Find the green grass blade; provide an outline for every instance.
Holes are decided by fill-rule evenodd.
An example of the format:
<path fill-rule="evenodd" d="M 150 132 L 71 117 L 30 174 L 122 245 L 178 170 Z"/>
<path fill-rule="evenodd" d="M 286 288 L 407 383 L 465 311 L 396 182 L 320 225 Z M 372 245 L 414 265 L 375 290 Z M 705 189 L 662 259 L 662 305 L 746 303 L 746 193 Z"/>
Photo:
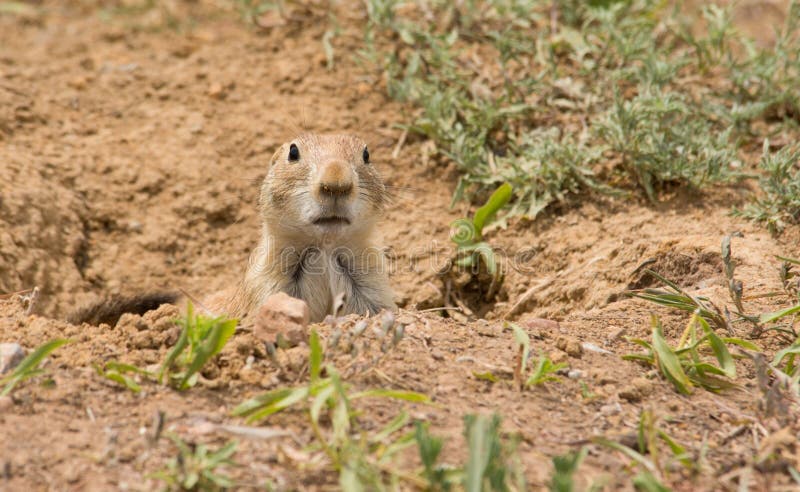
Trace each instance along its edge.
<path fill-rule="evenodd" d="M 314 329 L 312 329 L 309 339 L 310 352 L 309 359 L 309 368 L 310 380 L 312 384 L 318 380 L 321 372 L 323 357 L 323 351 L 318 332 Z"/>
<path fill-rule="evenodd" d="M 2 1 L 0 4 L 0 14 L 28 15 L 32 15 L 37 12 L 36 8 L 32 6 L 22 2 L 12 1 Z"/>
<path fill-rule="evenodd" d="M 464 484 L 466 492 L 482 492 L 484 488 L 483 484 L 484 474 L 489 462 L 491 450 L 490 448 L 491 444 L 489 436 L 489 424 L 488 419 L 484 416 L 479 415 L 472 419 L 467 429 L 468 451 L 468 459 L 465 470 Z"/>
<path fill-rule="evenodd" d="M 690 470 L 694 468 L 694 462 L 692 459 L 691 454 L 687 452 L 686 448 L 680 444 L 665 432 L 662 430 L 658 430 L 658 435 L 668 446 L 676 459 L 682 463 L 686 468 Z"/>
<path fill-rule="evenodd" d="M 104 378 L 117 383 L 138 394 L 141 390 L 141 386 L 134 380 L 130 377 L 126 375 L 115 370 L 110 370 L 106 371 L 99 371 Z"/>
<path fill-rule="evenodd" d="M 766 313 L 762 314 L 759 318 L 759 322 L 763 324 L 773 322 L 784 317 L 798 313 L 800 313 L 800 303 L 798 305 L 771 313 Z"/>
<path fill-rule="evenodd" d="M 717 360 L 724 375 L 732 378 L 736 376 L 736 369 L 734 361 L 725 343 L 710 327 L 706 321 L 698 315 L 695 315 L 695 318 L 700 325 L 704 330 L 712 350 Z"/>
<path fill-rule="evenodd" d="M 664 338 L 659 324 L 654 322 L 653 335 L 653 348 L 660 370 L 680 393 L 687 394 L 691 393 L 691 382 L 682 367 L 678 357 L 669 346 Z"/>
<path fill-rule="evenodd" d="M 51 353 L 58 348 L 70 342 L 68 339 L 58 339 L 47 342 L 40 346 L 22 360 L 11 373 L 12 377 L 15 376 L 21 375 L 35 368 Z"/>
<path fill-rule="evenodd" d="M 309 387 L 300 387 L 289 391 L 289 393 L 283 398 L 273 402 L 265 407 L 254 410 L 247 417 L 247 422 L 253 422 L 262 420 L 271 415 L 279 412 L 307 398 L 309 394 Z"/>
<path fill-rule="evenodd" d="M 159 384 L 163 384 L 165 381 L 169 381 L 169 373 L 173 365 L 179 356 L 189 344 L 188 327 L 184 322 L 180 336 L 176 343 L 169 352 L 162 364 L 159 370 L 158 379 Z M 187 308 L 189 313 L 193 312 L 192 311 L 191 301 Z M 191 314 L 187 314 L 187 320 L 188 318 Z"/>
<path fill-rule="evenodd" d="M 521 368 L 521 372 L 524 373 L 526 368 L 530 353 L 530 339 L 526 331 L 524 330 L 518 325 L 514 323 L 507 323 L 512 328 L 514 339 L 518 346 L 522 348 Z"/>
<path fill-rule="evenodd" d="M 389 422 L 385 427 L 369 439 L 373 442 L 381 442 L 386 439 L 392 434 L 396 432 L 406 425 L 409 422 L 410 418 L 407 412 L 401 411 L 396 417 Z"/>
<path fill-rule="evenodd" d="M 473 223 L 475 227 L 476 239 L 479 240 L 482 238 L 482 231 L 485 226 L 496 214 L 500 210 L 508 203 L 512 195 L 513 190 L 511 184 L 504 183 L 495 190 L 485 204 L 477 210 L 473 219 Z"/>
<path fill-rule="evenodd" d="M 190 378 L 199 371 L 209 360 L 220 352 L 235 331 L 239 320 L 232 319 L 215 323 L 206 337 L 197 349 L 195 356 L 190 362 L 182 379 L 178 385 L 178 389 L 186 389 Z"/>
<path fill-rule="evenodd" d="M 782 361 L 785 357 L 792 355 L 800 355 L 800 345 L 797 341 L 795 344 L 780 350 L 775 355 L 772 362 L 772 365 L 777 367 Z"/>
<path fill-rule="evenodd" d="M 9 394 L 17 384 L 40 373 L 38 369 L 39 364 L 49 355 L 58 348 L 70 342 L 68 339 L 58 339 L 47 342 L 40 346 L 22 360 L 18 366 L 8 375 L 0 379 L 0 383 L 7 383 L 0 393 L 0 396 L 5 396 Z"/>
<path fill-rule="evenodd" d="M 310 408 L 310 416 L 313 422 L 318 422 L 322 408 L 329 400 L 333 394 L 336 388 L 331 384 L 330 380 L 326 380 L 326 385 L 319 390 L 312 401 Z"/>
<path fill-rule="evenodd" d="M 476 251 L 483 260 L 485 265 L 488 273 L 493 276 L 497 275 L 498 270 L 496 260 L 493 249 L 487 243 L 481 242 L 476 249 Z"/>
<path fill-rule="evenodd" d="M 721 339 L 724 343 L 729 344 L 737 345 L 749 350 L 757 352 L 763 352 L 763 349 L 754 343 L 741 339 L 737 338 L 725 337 L 721 337 Z"/>
<path fill-rule="evenodd" d="M 650 472 L 656 474 L 657 470 L 652 461 L 636 451 L 620 443 L 601 436 L 598 436 L 591 439 L 593 443 L 615 450 L 620 452 L 640 465 Z"/>
<path fill-rule="evenodd" d="M 351 400 L 362 398 L 389 398 L 407 401 L 417 403 L 429 403 L 430 399 L 427 395 L 417 392 L 400 390 L 380 389 L 371 389 L 356 393 L 350 396 Z"/>
<path fill-rule="evenodd" d="M 267 392 L 245 401 L 232 410 L 232 415 L 237 416 L 246 416 L 251 414 L 260 408 L 267 406 L 288 396 L 293 390 L 293 388 L 283 388 Z"/>

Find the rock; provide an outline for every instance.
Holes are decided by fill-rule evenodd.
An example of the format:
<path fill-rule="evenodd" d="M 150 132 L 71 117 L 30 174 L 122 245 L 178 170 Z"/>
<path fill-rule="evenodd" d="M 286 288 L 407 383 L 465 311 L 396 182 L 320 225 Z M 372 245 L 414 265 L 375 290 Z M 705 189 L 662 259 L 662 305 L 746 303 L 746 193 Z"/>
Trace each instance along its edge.
<path fill-rule="evenodd" d="M 634 403 L 641 401 L 641 395 L 635 387 L 631 385 L 627 385 L 623 389 L 619 391 L 618 396 L 622 399 Z"/>
<path fill-rule="evenodd" d="M 644 397 L 649 396 L 654 390 L 652 382 L 645 378 L 637 377 L 632 380 L 630 384 L 625 386 L 618 394 L 620 398 L 628 401 L 634 403 L 641 401 Z"/>
<path fill-rule="evenodd" d="M 69 86 L 77 90 L 82 90 L 86 88 L 88 82 L 86 77 L 82 76 L 78 76 L 69 81 Z"/>
<path fill-rule="evenodd" d="M 284 293 L 280 293 L 270 296 L 260 307 L 255 321 L 254 332 L 257 337 L 263 341 L 275 343 L 279 334 L 293 347 L 307 340 L 308 332 L 307 328 L 310 317 L 308 305 L 304 301 L 293 298 Z"/>
<path fill-rule="evenodd" d="M 654 386 L 651 380 L 641 377 L 637 377 L 632 380 L 632 384 L 638 389 L 643 396 L 648 396 L 654 392 Z"/>
<path fill-rule="evenodd" d="M 239 371 L 238 375 L 239 379 L 246 383 L 250 384 L 257 385 L 261 382 L 262 376 L 258 371 L 250 367 L 245 366 Z"/>
<path fill-rule="evenodd" d="M 0 374 L 4 374 L 10 371 L 18 365 L 23 360 L 26 355 L 25 351 L 18 343 L 0 343 Z"/>
<path fill-rule="evenodd" d="M 302 370 L 306 365 L 308 361 L 309 352 L 307 348 L 303 347 L 295 347 L 279 351 L 277 355 L 280 367 L 284 369 L 282 376 L 289 375 L 293 375 Z"/>
<path fill-rule="evenodd" d="M 567 375 L 569 379 L 583 379 L 585 375 L 586 374 L 582 371 L 577 369 L 570 369 Z"/>
<path fill-rule="evenodd" d="M 619 414 L 622 409 L 619 403 L 615 402 L 610 404 L 604 405 L 600 408 L 600 413 L 605 416 L 614 415 Z"/>
<path fill-rule="evenodd" d="M 584 350 L 586 351 L 604 354 L 608 354 L 613 355 L 613 352 L 602 348 L 592 343 L 588 342 L 583 342 L 581 345 Z"/>
<path fill-rule="evenodd" d="M 533 317 L 524 317 L 520 320 L 520 324 L 539 334 L 539 336 L 546 336 L 546 334 L 556 334 L 560 329 L 560 324 L 556 321 L 543 318 Z"/>
<path fill-rule="evenodd" d="M 223 85 L 219 83 L 215 82 L 210 85 L 207 92 L 208 96 L 214 99 L 221 100 L 225 98 L 227 94 Z"/>
<path fill-rule="evenodd" d="M 563 336 L 559 336 L 556 341 L 556 347 L 566 353 L 571 357 L 580 358 L 583 353 L 583 347 L 579 341 L 571 337 Z"/>
<path fill-rule="evenodd" d="M 446 356 L 444 352 L 438 349 L 434 349 L 432 350 L 431 351 L 431 357 L 435 360 L 440 361 L 444 360 Z"/>
<path fill-rule="evenodd" d="M 12 408 L 14 404 L 13 399 L 9 396 L 4 396 L 0 397 L 0 413 L 2 413 Z"/>

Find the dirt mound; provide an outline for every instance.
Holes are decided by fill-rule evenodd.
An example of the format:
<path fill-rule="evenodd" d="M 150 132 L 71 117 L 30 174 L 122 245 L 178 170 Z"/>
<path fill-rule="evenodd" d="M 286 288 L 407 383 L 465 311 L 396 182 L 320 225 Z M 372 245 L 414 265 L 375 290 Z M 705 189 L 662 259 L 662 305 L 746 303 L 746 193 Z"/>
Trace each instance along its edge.
<path fill-rule="evenodd" d="M 0 292 L 13 292 L 39 287 L 41 300 L 35 307 L 37 312 L 57 312 L 70 303 L 67 299 L 56 300 L 53 295 L 65 292 L 78 292 L 87 288 L 83 273 L 88 261 L 87 207 L 79 195 L 61 183 L 70 179 L 59 175 L 59 170 L 55 166 L 32 159 L 28 153 L 14 145 L 4 145 L 0 153 L 3 164 L 0 168 Z"/>

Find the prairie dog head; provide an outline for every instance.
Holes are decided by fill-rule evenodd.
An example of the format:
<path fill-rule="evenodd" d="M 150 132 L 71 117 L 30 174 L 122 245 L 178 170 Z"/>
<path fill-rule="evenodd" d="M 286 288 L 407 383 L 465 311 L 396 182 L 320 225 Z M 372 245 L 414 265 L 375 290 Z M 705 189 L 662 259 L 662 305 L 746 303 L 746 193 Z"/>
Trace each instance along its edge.
<path fill-rule="evenodd" d="M 386 199 L 385 187 L 377 171 L 372 164 L 366 143 L 358 137 L 347 135 L 329 135 L 303 134 L 282 145 L 272 157 L 267 175 L 263 181 L 260 199 L 262 218 L 271 231 L 280 231 L 294 237 L 317 240 L 353 237 L 368 232 L 384 207 Z"/>

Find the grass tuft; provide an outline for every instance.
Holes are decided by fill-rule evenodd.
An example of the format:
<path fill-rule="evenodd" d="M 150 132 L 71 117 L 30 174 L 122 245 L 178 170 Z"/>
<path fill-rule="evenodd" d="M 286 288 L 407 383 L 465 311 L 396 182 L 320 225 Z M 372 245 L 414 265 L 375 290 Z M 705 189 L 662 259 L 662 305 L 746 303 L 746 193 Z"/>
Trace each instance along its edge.
<path fill-rule="evenodd" d="M 477 199 L 504 182 L 514 186 L 512 213 L 533 218 L 548 207 L 587 192 L 628 196 L 632 191 L 654 202 L 676 186 L 700 189 L 734 181 L 749 175 L 739 149 L 784 129 L 794 133 L 800 118 L 800 97 L 795 89 L 800 83 L 800 6 L 792 1 L 785 25 L 778 27 L 774 46 L 761 47 L 735 30 L 730 9 L 708 4 L 701 9 L 706 32 L 696 35 L 697 16 L 686 16 L 680 8 L 646 0 L 578 2 L 571 0 L 547 2 L 537 0 L 472 2 L 368 0 L 364 44 L 359 56 L 369 71 L 380 72 L 389 96 L 418 108 L 405 128 L 432 141 L 438 159 L 455 163 L 461 174 L 453 199 Z M 765 198 L 759 198 L 745 213 L 775 229 L 797 222 L 797 175 L 784 162 L 791 151 L 780 151 L 762 162 L 770 177 L 761 181 Z"/>
<path fill-rule="evenodd" d="M 57 339 L 46 343 L 38 347 L 28 355 L 7 375 L 0 378 L 0 385 L 4 386 L 0 392 L 0 396 L 5 396 L 11 393 L 18 384 L 26 380 L 41 374 L 44 372 L 40 367 L 45 358 L 60 347 L 71 341 L 64 339 Z"/>

